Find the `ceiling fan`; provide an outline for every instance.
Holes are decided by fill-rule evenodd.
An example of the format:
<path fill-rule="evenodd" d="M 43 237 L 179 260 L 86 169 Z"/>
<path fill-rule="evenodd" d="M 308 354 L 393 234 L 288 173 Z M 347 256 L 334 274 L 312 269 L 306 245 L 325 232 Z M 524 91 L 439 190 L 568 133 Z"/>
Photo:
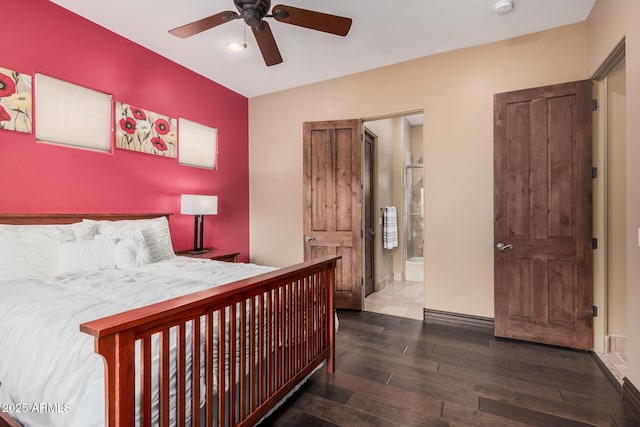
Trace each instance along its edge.
<path fill-rule="evenodd" d="M 284 5 L 275 5 L 269 14 L 271 0 L 233 0 L 237 11 L 224 11 L 188 24 L 169 30 L 170 34 L 182 38 L 186 38 L 233 20 L 242 19 L 251 28 L 267 67 L 283 62 L 283 60 L 269 25 L 263 18 L 273 18 L 278 21 L 306 28 L 342 36 L 346 36 L 350 30 L 352 19 L 340 16 Z"/>

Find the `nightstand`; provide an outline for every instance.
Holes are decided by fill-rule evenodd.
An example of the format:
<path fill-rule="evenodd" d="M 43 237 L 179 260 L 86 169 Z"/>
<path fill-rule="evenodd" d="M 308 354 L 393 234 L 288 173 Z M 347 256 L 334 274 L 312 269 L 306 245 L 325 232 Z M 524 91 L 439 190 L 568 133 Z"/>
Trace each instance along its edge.
<path fill-rule="evenodd" d="M 239 254 L 239 252 L 233 252 L 213 251 L 212 248 L 204 248 L 208 251 L 200 254 L 191 254 L 189 250 L 176 251 L 176 255 L 189 257 L 194 258 L 208 259 L 227 262 L 237 262 L 237 257 Z"/>

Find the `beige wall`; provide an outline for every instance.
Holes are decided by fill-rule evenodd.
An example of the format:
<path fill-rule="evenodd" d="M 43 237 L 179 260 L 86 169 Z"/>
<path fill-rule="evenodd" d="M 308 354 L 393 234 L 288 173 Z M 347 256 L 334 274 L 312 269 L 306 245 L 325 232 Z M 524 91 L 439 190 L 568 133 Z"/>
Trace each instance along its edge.
<path fill-rule="evenodd" d="M 597 0 L 587 20 L 587 75 L 592 75 L 622 39 L 626 38 L 626 81 L 627 89 L 626 108 L 627 112 L 626 129 L 627 138 L 626 149 L 626 181 L 627 185 L 626 196 L 626 234 L 627 238 L 626 249 L 626 275 L 627 325 L 640 325 L 640 312 L 635 305 L 640 299 L 640 251 L 637 233 L 640 226 L 640 193 L 637 189 L 640 182 L 640 120 L 636 119 L 640 116 L 640 27 L 637 23 L 640 18 L 640 2 L 636 0 Z M 640 383 L 640 335 L 634 333 L 627 336 L 627 376 L 637 388 Z"/>
<path fill-rule="evenodd" d="M 420 164 L 423 160 L 423 134 L 424 130 L 422 125 L 411 126 L 411 141 L 412 151 L 413 155 L 412 164 Z"/>
<path fill-rule="evenodd" d="M 250 239 L 252 261 L 264 264 L 285 265 L 303 260 L 302 193 L 302 122 L 349 118 L 370 118 L 420 110 L 424 111 L 423 135 L 425 163 L 425 306 L 430 308 L 493 318 L 493 93 L 582 79 L 586 78 L 586 25 L 581 23 L 505 41 L 422 58 L 395 65 L 254 98 L 249 100 L 250 206 Z"/>

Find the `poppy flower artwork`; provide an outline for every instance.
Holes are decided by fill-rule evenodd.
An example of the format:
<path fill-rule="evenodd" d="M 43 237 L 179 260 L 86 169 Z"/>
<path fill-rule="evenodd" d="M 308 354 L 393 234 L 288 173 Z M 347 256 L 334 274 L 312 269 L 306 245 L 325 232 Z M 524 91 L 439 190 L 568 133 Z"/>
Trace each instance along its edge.
<path fill-rule="evenodd" d="M 115 126 L 116 130 L 116 147 L 124 149 L 174 158 L 177 158 L 177 143 L 176 120 L 170 117 L 152 112 L 133 105 L 120 102 L 116 102 Z"/>
<path fill-rule="evenodd" d="M 28 133 L 32 133 L 32 76 L 27 74 L 17 72 L 0 67 L 0 129 Z"/>

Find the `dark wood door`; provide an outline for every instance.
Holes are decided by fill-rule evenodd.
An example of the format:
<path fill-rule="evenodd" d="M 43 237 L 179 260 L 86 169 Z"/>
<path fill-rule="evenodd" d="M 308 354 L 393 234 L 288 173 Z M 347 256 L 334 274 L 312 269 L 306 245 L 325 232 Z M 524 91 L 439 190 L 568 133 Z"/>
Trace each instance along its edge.
<path fill-rule="evenodd" d="M 366 128 L 364 132 L 363 184 L 362 186 L 363 190 L 364 240 L 364 291 L 366 296 L 373 292 L 374 288 L 374 267 L 375 233 L 374 229 L 375 223 L 374 190 L 374 137 Z"/>
<path fill-rule="evenodd" d="M 362 213 L 361 124 L 359 120 L 347 120 L 345 121 L 313 122 L 304 124 L 304 158 L 303 165 L 304 231 L 305 241 L 304 252 L 305 260 L 327 255 L 338 255 L 343 256 L 337 265 L 335 302 L 336 308 L 343 309 L 363 310 L 362 249 Z"/>
<path fill-rule="evenodd" d="M 591 81 L 569 83 L 498 94 L 494 98 L 494 198 L 495 336 L 505 337 L 587 350 L 592 349 L 592 307 L 593 301 L 591 168 L 592 164 L 591 97 Z"/>

